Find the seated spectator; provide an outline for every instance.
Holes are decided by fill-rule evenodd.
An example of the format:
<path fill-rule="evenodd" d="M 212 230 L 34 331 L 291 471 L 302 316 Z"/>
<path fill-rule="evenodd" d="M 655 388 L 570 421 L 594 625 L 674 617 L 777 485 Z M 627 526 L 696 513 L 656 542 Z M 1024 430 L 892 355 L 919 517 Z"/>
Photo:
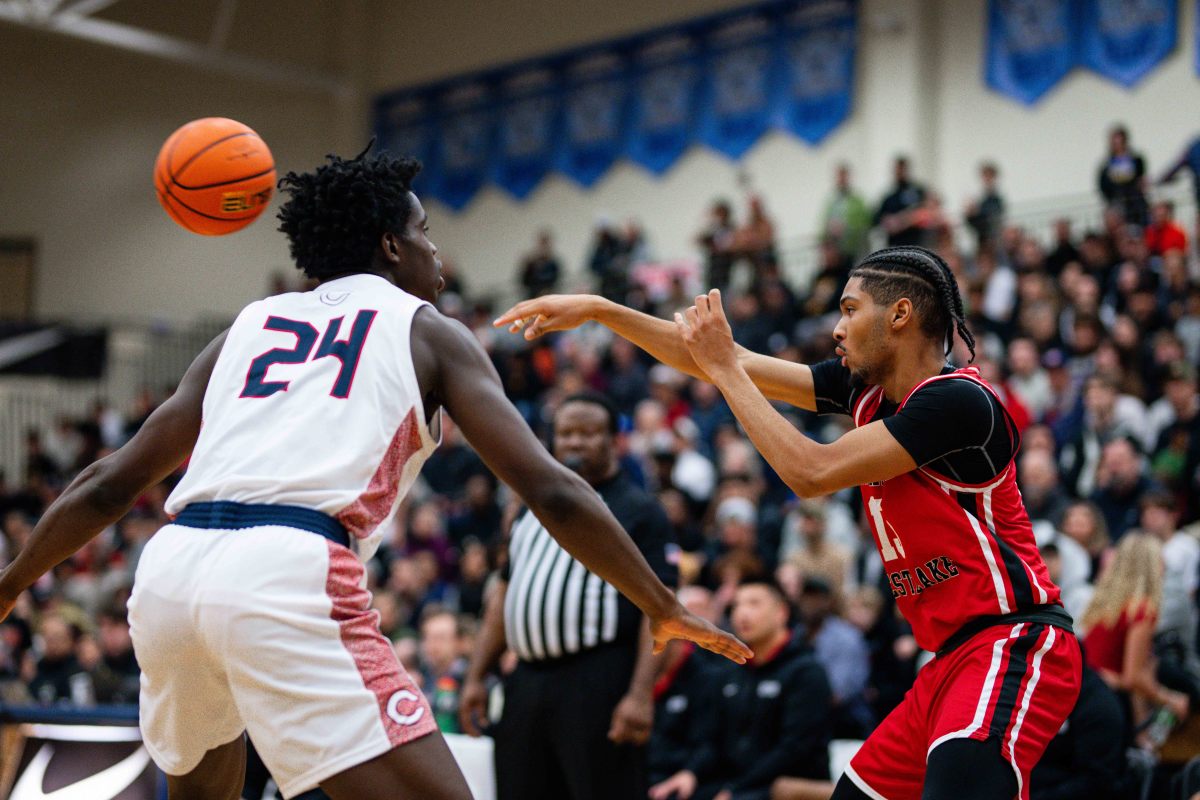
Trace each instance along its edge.
<path fill-rule="evenodd" d="M 1104 444 L 1096 478 L 1096 489 L 1091 498 L 1104 516 L 1110 534 L 1114 541 L 1120 539 L 1126 531 L 1138 524 L 1140 498 L 1148 491 L 1157 488 L 1146 474 L 1145 461 L 1136 443 L 1130 438 L 1122 437 Z"/>
<path fill-rule="evenodd" d="M 459 623 L 456 615 L 444 607 L 430 606 L 423 613 L 420 628 L 419 659 L 423 690 L 432 708 L 440 730 L 444 733 L 459 733 L 458 718 L 458 696 L 468 663 L 462 656 L 459 640 Z"/>
<path fill-rule="evenodd" d="M 492 542 L 499 536 L 501 528 L 501 513 L 496 495 L 497 489 L 497 481 L 494 475 L 488 471 L 470 476 L 467 481 L 465 489 L 465 502 L 461 508 L 449 517 L 446 527 L 451 543 L 455 546 L 461 548 L 466 540 L 473 539 L 486 544 Z"/>
<path fill-rule="evenodd" d="M 832 587 L 834 597 L 842 599 L 847 584 L 851 581 L 853 572 L 853 555 L 838 543 L 828 540 L 826 524 L 827 505 L 831 502 L 825 498 L 812 498 L 796 503 L 799 520 L 797 541 L 787 559 L 798 568 L 801 575 L 807 578 L 819 578 Z"/>
<path fill-rule="evenodd" d="M 1080 693 L 1075 707 L 1057 734 L 1050 742 L 1030 777 L 1029 800 L 1115 800 L 1125 797 L 1125 751 L 1129 743 L 1128 737 L 1113 734 L 1122 729 L 1124 722 L 1120 704 L 1116 696 L 1095 671 L 1084 665 Z"/>
<path fill-rule="evenodd" d="M 1025 507 L 1031 520 L 1035 522 L 1044 520 L 1055 526 L 1059 526 L 1070 502 L 1070 498 L 1060 485 L 1060 478 L 1057 466 L 1051 454 L 1038 450 L 1031 451 L 1027 450 L 1018 457 L 1018 473 L 1020 490 Z"/>
<path fill-rule="evenodd" d="M 102 704 L 134 704 L 138 702 L 140 678 L 140 670 L 134 653 L 126 608 L 119 604 L 111 604 L 100 613 L 98 621 L 98 640 L 100 660 L 91 671 L 96 701 Z"/>
<path fill-rule="evenodd" d="M 652 787 L 648 796 L 654 800 L 767 800 L 773 782 L 782 775 L 828 780 L 828 740 L 830 724 L 830 689 L 824 670 L 800 638 L 794 636 L 788 628 L 789 608 L 780 590 L 771 583 L 748 581 L 737 589 L 732 617 L 733 631 L 754 650 L 757 656 L 744 666 L 720 666 L 709 682 L 721 688 L 710 695 L 701 746 L 693 752 L 686 768 Z"/>
<path fill-rule="evenodd" d="M 1107 377 L 1094 375 L 1085 380 L 1083 396 L 1083 417 L 1080 423 L 1066 439 L 1060 455 L 1060 463 L 1068 489 L 1078 497 L 1090 497 L 1097 488 L 1097 474 L 1104 448 L 1107 443 L 1122 437 L 1136 437 L 1140 433 L 1131 422 L 1121 420 L 1117 410 L 1118 392 L 1114 381 Z M 1113 530 L 1114 537 L 1119 534 Z"/>
<path fill-rule="evenodd" d="M 1164 200 L 1155 203 L 1152 209 L 1151 220 L 1145 231 L 1145 243 L 1151 255 L 1162 257 L 1169 251 L 1187 252 L 1187 237 L 1185 231 L 1174 219 L 1175 206 L 1172 201 Z"/>
<path fill-rule="evenodd" d="M 653 727 L 647 750 L 648 779 L 651 785 L 657 785 L 686 768 L 697 748 L 703 743 L 700 737 L 703 731 L 701 723 L 712 693 L 712 673 L 717 664 L 703 651 L 688 642 L 676 641 L 669 644 L 666 659 L 654 687 L 654 716 Z M 692 586 L 679 590 L 679 600 L 690 611 L 706 618 L 711 596 L 707 590 Z"/>
<path fill-rule="evenodd" d="M 1163 568 L 1161 544 L 1153 537 L 1139 533 L 1129 533 L 1120 543 L 1113 559 L 1101 576 L 1091 603 L 1080 620 L 1085 661 L 1111 688 L 1120 693 L 1126 708 L 1127 728 L 1132 729 L 1155 707 L 1166 706 L 1180 721 L 1189 714 L 1190 702 L 1185 693 L 1169 689 L 1159 683 L 1151 666 L 1153 637 L 1162 600 Z"/>
<path fill-rule="evenodd" d="M 459 561 L 458 598 L 458 612 L 478 617 L 482 614 L 486 586 L 489 573 L 489 558 L 487 545 L 476 539 L 467 539 L 464 543 Z"/>
<path fill-rule="evenodd" d="M 77 647 L 82 635 L 81 630 L 57 614 L 49 614 L 43 617 L 40 628 L 42 647 L 41 657 L 36 661 L 36 671 L 30 683 L 30 693 L 36 701 L 44 705 L 68 704 L 76 706 L 91 706 L 96 702 L 92 679 L 77 657 Z"/>
<path fill-rule="evenodd" d="M 805 576 L 798 604 L 802 623 L 800 631 L 824 668 L 830 682 L 833 720 L 832 733 L 835 738 L 867 738 L 876 722 L 864 697 L 870 672 L 870 657 L 862 631 L 836 614 L 835 608 L 840 599 L 829 582 L 819 576 Z"/>

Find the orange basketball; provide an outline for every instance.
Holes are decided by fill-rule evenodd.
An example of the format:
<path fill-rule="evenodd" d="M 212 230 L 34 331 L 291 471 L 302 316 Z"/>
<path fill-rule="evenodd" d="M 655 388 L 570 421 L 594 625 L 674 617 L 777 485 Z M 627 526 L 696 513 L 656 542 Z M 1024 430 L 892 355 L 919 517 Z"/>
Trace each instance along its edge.
<path fill-rule="evenodd" d="M 272 154 L 262 139 L 248 126 L 230 119 L 213 117 L 195 120 L 177 129 L 163 144 L 155 163 L 154 180 L 159 202 L 175 222 L 191 232 L 213 236 L 231 233 L 249 225 L 266 209 L 275 187 L 276 176 Z"/>

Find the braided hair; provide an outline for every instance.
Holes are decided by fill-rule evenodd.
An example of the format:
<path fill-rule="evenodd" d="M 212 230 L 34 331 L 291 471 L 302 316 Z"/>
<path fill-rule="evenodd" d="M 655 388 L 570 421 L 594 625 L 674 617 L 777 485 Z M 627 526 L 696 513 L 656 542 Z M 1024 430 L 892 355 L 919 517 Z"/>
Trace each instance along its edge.
<path fill-rule="evenodd" d="M 916 310 L 923 332 L 930 337 L 944 341 L 946 355 L 951 352 L 955 333 L 963 340 L 970 352 L 972 362 L 975 357 L 975 339 L 966 327 L 963 302 L 955 279 L 947 263 L 935 253 L 927 249 L 914 246 L 886 248 L 872 253 L 852 269 L 849 277 L 861 279 L 863 288 L 878 304 L 888 305 L 903 297 L 908 297 Z"/>

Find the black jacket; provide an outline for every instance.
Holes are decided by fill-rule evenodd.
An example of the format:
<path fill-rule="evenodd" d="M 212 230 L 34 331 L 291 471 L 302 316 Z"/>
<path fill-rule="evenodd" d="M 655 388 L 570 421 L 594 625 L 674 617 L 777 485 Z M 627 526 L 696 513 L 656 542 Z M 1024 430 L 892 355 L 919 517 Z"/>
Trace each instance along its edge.
<path fill-rule="evenodd" d="M 694 649 L 674 674 L 663 678 L 664 685 L 655 686 L 656 695 L 653 728 L 647 751 L 647 765 L 650 784 L 656 784 L 686 768 L 692 756 L 702 744 L 703 727 L 700 722 L 706 705 L 710 702 L 719 678 L 714 674 L 719 665 L 704 651 Z"/>
<path fill-rule="evenodd" d="M 828 781 L 828 734 L 831 724 L 831 692 L 825 671 L 807 645 L 796 634 L 767 662 L 740 666 L 723 662 L 711 679 L 712 689 L 705 698 L 704 741 L 687 766 L 704 786 L 717 786 L 730 789 L 735 797 L 756 790 L 766 790 L 777 777 L 790 776 Z"/>
<path fill-rule="evenodd" d="M 1119 796 L 1125 772 L 1125 749 L 1128 744 L 1121 732 L 1125 729 L 1125 720 L 1117 697 L 1094 671 L 1084 667 L 1080 695 L 1074 708 L 1032 772 L 1030 783 L 1030 800 L 1103 800 Z"/>

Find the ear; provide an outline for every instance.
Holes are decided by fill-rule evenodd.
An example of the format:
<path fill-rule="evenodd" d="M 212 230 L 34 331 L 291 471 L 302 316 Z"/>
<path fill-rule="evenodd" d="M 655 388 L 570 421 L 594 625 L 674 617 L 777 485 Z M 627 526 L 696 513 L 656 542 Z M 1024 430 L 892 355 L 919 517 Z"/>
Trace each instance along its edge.
<path fill-rule="evenodd" d="M 889 321 L 892 328 L 897 331 L 903 328 L 912 319 L 913 313 L 913 306 L 911 300 L 905 297 L 901 297 L 893 306 Z"/>
<path fill-rule="evenodd" d="M 400 244 L 399 237 L 391 231 L 387 231 L 382 236 L 380 242 L 381 249 L 385 258 L 389 261 L 394 263 L 399 261 L 400 257 Z"/>

